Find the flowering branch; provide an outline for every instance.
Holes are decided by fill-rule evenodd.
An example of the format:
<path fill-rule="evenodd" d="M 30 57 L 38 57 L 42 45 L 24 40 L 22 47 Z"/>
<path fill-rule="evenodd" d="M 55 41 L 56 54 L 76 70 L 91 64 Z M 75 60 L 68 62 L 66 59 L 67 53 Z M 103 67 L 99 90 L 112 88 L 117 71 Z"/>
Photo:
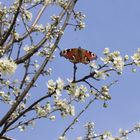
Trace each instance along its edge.
<path fill-rule="evenodd" d="M 88 133 L 87 136 L 82 140 L 91 140 L 99 138 L 102 140 L 109 140 L 107 139 L 112 140 L 118 140 L 129 139 L 127 138 L 129 134 L 133 134 L 132 133 L 137 131 L 138 133 L 140 130 L 140 124 L 136 124 L 131 130 L 125 130 L 119 129 L 119 134 L 121 135 L 117 136 L 114 136 L 116 137 L 112 136 L 111 132 L 107 131 L 101 134 L 95 134 L 94 130 L 93 129 L 95 128 L 94 123 L 90 122 L 88 122 L 85 127 L 86 127 Z"/>
<path fill-rule="evenodd" d="M 40 67 L 38 71 L 38 73 L 37 71 L 31 81 L 27 86 L 20 96 L 19 95 L 16 101 L 12 106 L 11 108 L 7 113 L 1 120 L 0 122 L 0 126 L 2 126 L 10 116 L 16 109 L 20 103 L 27 94 L 30 89 L 38 78 L 41 73 L 50 59 L 50 57 L 51 57 L 53 53 L 56 48 L 56 47 L 59 42 L 61 38 L 62 34 L 59 34 L 59 35 L 56 39 L 55 43 L 51 50 L 51 54 L 50 52 L 49 57 L 46 57 L 44 61 Z M 62 27 L 62 31 L 64 31 L 66 27 L 67 24 L 66 24 L 70 17 L 72 11 L 77 1 L 77 0 L 73 1 L 71 1 L 69 6 L 70 6 L 69 10 L 69 14 L 68 12 L 64 23 Z M 42 43 L 35 47 L 37 48 L 35 49 L 30 53 L 22 58 L 20 58 L 17 60 L 16 61 L 17 64 L 21 63 L 30 57 L 35 52 L 33 51 L 37 51 L 44 42 L 45 44 L 46 39 L 46 37 L 42 42 Z M 65 12 L 64 13 L 63 11 L 61 19 L 64 16 Z M 4 131 L 0 134 L 3 135 L 3 133 L 6 131 Z M 56 21 L 55 24 L 57 24 Z"/>
<path fill-rule="evenodd" d="M 66 134 L 70 129 L 74 124 L 75 126 L 75 124 L 83 113 L 90 107 L 93 102 L 94 104 L 95 99 L 96 101 L 100 95 L 103 95 L 102 91 L 100 91 L 96 89 L 97 90 L 96 95 L 93 99 L 90 100 L 84 108 L 84 109 L 81 110 L 73 120 L 68 126 L 67 128 L 66 126 L 66 128 L 62 134 L 61 137 L 64 137 Z M 109 85 L 107 86 L 110 87 L 118 81 L 115 81 L 113 82 Z"/>
<path fill-rule="evenodd" d="M 18 6 L 15 14 L 12 22 L 10 27 L 0 42 L 0 46 L 2 46 L 5 42 L 9 36 L 11 32 L 12 31 L 15 24 L 18 16 L 20 12 L 20 9 L 22 5 L 22 1 L 24 0 L 19 0 L 19 5 Z"/>

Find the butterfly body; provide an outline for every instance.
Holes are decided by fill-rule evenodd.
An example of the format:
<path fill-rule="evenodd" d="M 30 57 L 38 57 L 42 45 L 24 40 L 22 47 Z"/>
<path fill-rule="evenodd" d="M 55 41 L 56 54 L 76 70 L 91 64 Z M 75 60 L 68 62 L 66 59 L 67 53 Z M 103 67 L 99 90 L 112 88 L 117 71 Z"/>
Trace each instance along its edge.
<path fill-rule="evenodd" d="M 83 49 L 79 47 L 80 48 L 73 48 L 64 50 L 60 52 L 60 56 L 66 57 L 65 58 L 70 60 L 71 62 L 76 64 L 77 63 L 81 63 L 86 64 L 91 63 L 89 62 L 95 59 L 97 59 L 97 56 L 93 53 L 90 51 Z"/>

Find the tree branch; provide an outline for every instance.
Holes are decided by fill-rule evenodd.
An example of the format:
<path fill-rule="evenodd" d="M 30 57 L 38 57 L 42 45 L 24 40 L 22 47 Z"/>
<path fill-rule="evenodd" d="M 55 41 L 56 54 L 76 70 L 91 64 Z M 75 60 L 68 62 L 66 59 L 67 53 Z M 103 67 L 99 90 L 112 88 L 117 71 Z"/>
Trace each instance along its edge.
<path fill-rule="evenodd" d="M 13 22 L 12 22 L 10 27 L 9 28 L 7 32 L 0 42 L 0 46 L 2 46 L 5 42 L 9 36 L 16 22 L 17 18 L 19 14 L 22 3 L 23 0 L 19 0 L 19 7 L 18 5 L 17 10 L 14 17 Z"/>
<path fill-rule="evenodd" d="M 43 63 L 39 69 L 35 74 L 31 81 L 27 86 L 21 95 L 19 96 L 18 97 L 15 103 L 14 103 L 10 109 L 3 118 L 2 118 L 0 122 L 0 126 L 2 126 L 10 116 L 16 109 L 20 103 L 27 94 L 30 89 L 38 78 L 40 74 L 45 67 L 49 61 L 49 60 L 51 57 L 53 53 L 56 48 L 56 47 L 58 44 L 61 38 L 62 34 L 59 34 L 59 35 L 56 39 L 54 46 L 53 46 L 49 56 L 50 57 L 46 57 Z M 74 1 L 72 0 L 71 3 L 70 7 L 69 11 L 70 10 L 68 14 L 67 12 L 67 14 L 64 24 L 62 28 L 62 31 L 64 31 L 66 27 L 66 24 L 70 17 L 72 11 L 75 5 L 77 0 Z M 5 133 L 1 133 L 0 136 L 1 136 Z"/>

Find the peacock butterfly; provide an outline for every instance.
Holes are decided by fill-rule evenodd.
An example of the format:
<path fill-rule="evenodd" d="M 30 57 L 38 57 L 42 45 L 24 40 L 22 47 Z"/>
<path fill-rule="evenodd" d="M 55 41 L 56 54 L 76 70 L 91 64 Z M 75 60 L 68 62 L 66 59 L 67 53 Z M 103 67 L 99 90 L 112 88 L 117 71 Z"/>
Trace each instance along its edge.
<path fill-rule="evenodd" d="M 90 63 L 90 61 L 97 59 L 97 55 L 93 53 L 90 51 L 83 49 L 79 47 L 80 48 L 73 48 L 64 50 L 60 52 L 60 56 L 66 57 L 64 58 L 71 60 L 69 61 L 76 64 L 77 63 L 81 63 L 86 64 Z"/>

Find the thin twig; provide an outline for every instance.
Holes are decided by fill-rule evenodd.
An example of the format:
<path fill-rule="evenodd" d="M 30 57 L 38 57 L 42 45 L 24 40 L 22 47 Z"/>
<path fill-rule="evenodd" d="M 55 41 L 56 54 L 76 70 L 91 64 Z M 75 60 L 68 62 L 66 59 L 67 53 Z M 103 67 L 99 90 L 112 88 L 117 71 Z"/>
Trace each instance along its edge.
<path fill-rule="evenodd" d="M 76 73 L 77 67 L 75 63 L 74 64 L 74 68 L 73 66 L 74 71 L 73 82 L 77 81 L 76 80 Z"/>
<path fill-rule="evenodd" d="M 68 126 L 64 131 L 61 136 L 65 136 L 68 130 L 76 123 L 78 119 L 89 107 L 97 98 L 96 97 L 94 98 L 90 101 L 89 102 L 84 108 L 84 109 L 79 112 L 78 114 Z"/>

